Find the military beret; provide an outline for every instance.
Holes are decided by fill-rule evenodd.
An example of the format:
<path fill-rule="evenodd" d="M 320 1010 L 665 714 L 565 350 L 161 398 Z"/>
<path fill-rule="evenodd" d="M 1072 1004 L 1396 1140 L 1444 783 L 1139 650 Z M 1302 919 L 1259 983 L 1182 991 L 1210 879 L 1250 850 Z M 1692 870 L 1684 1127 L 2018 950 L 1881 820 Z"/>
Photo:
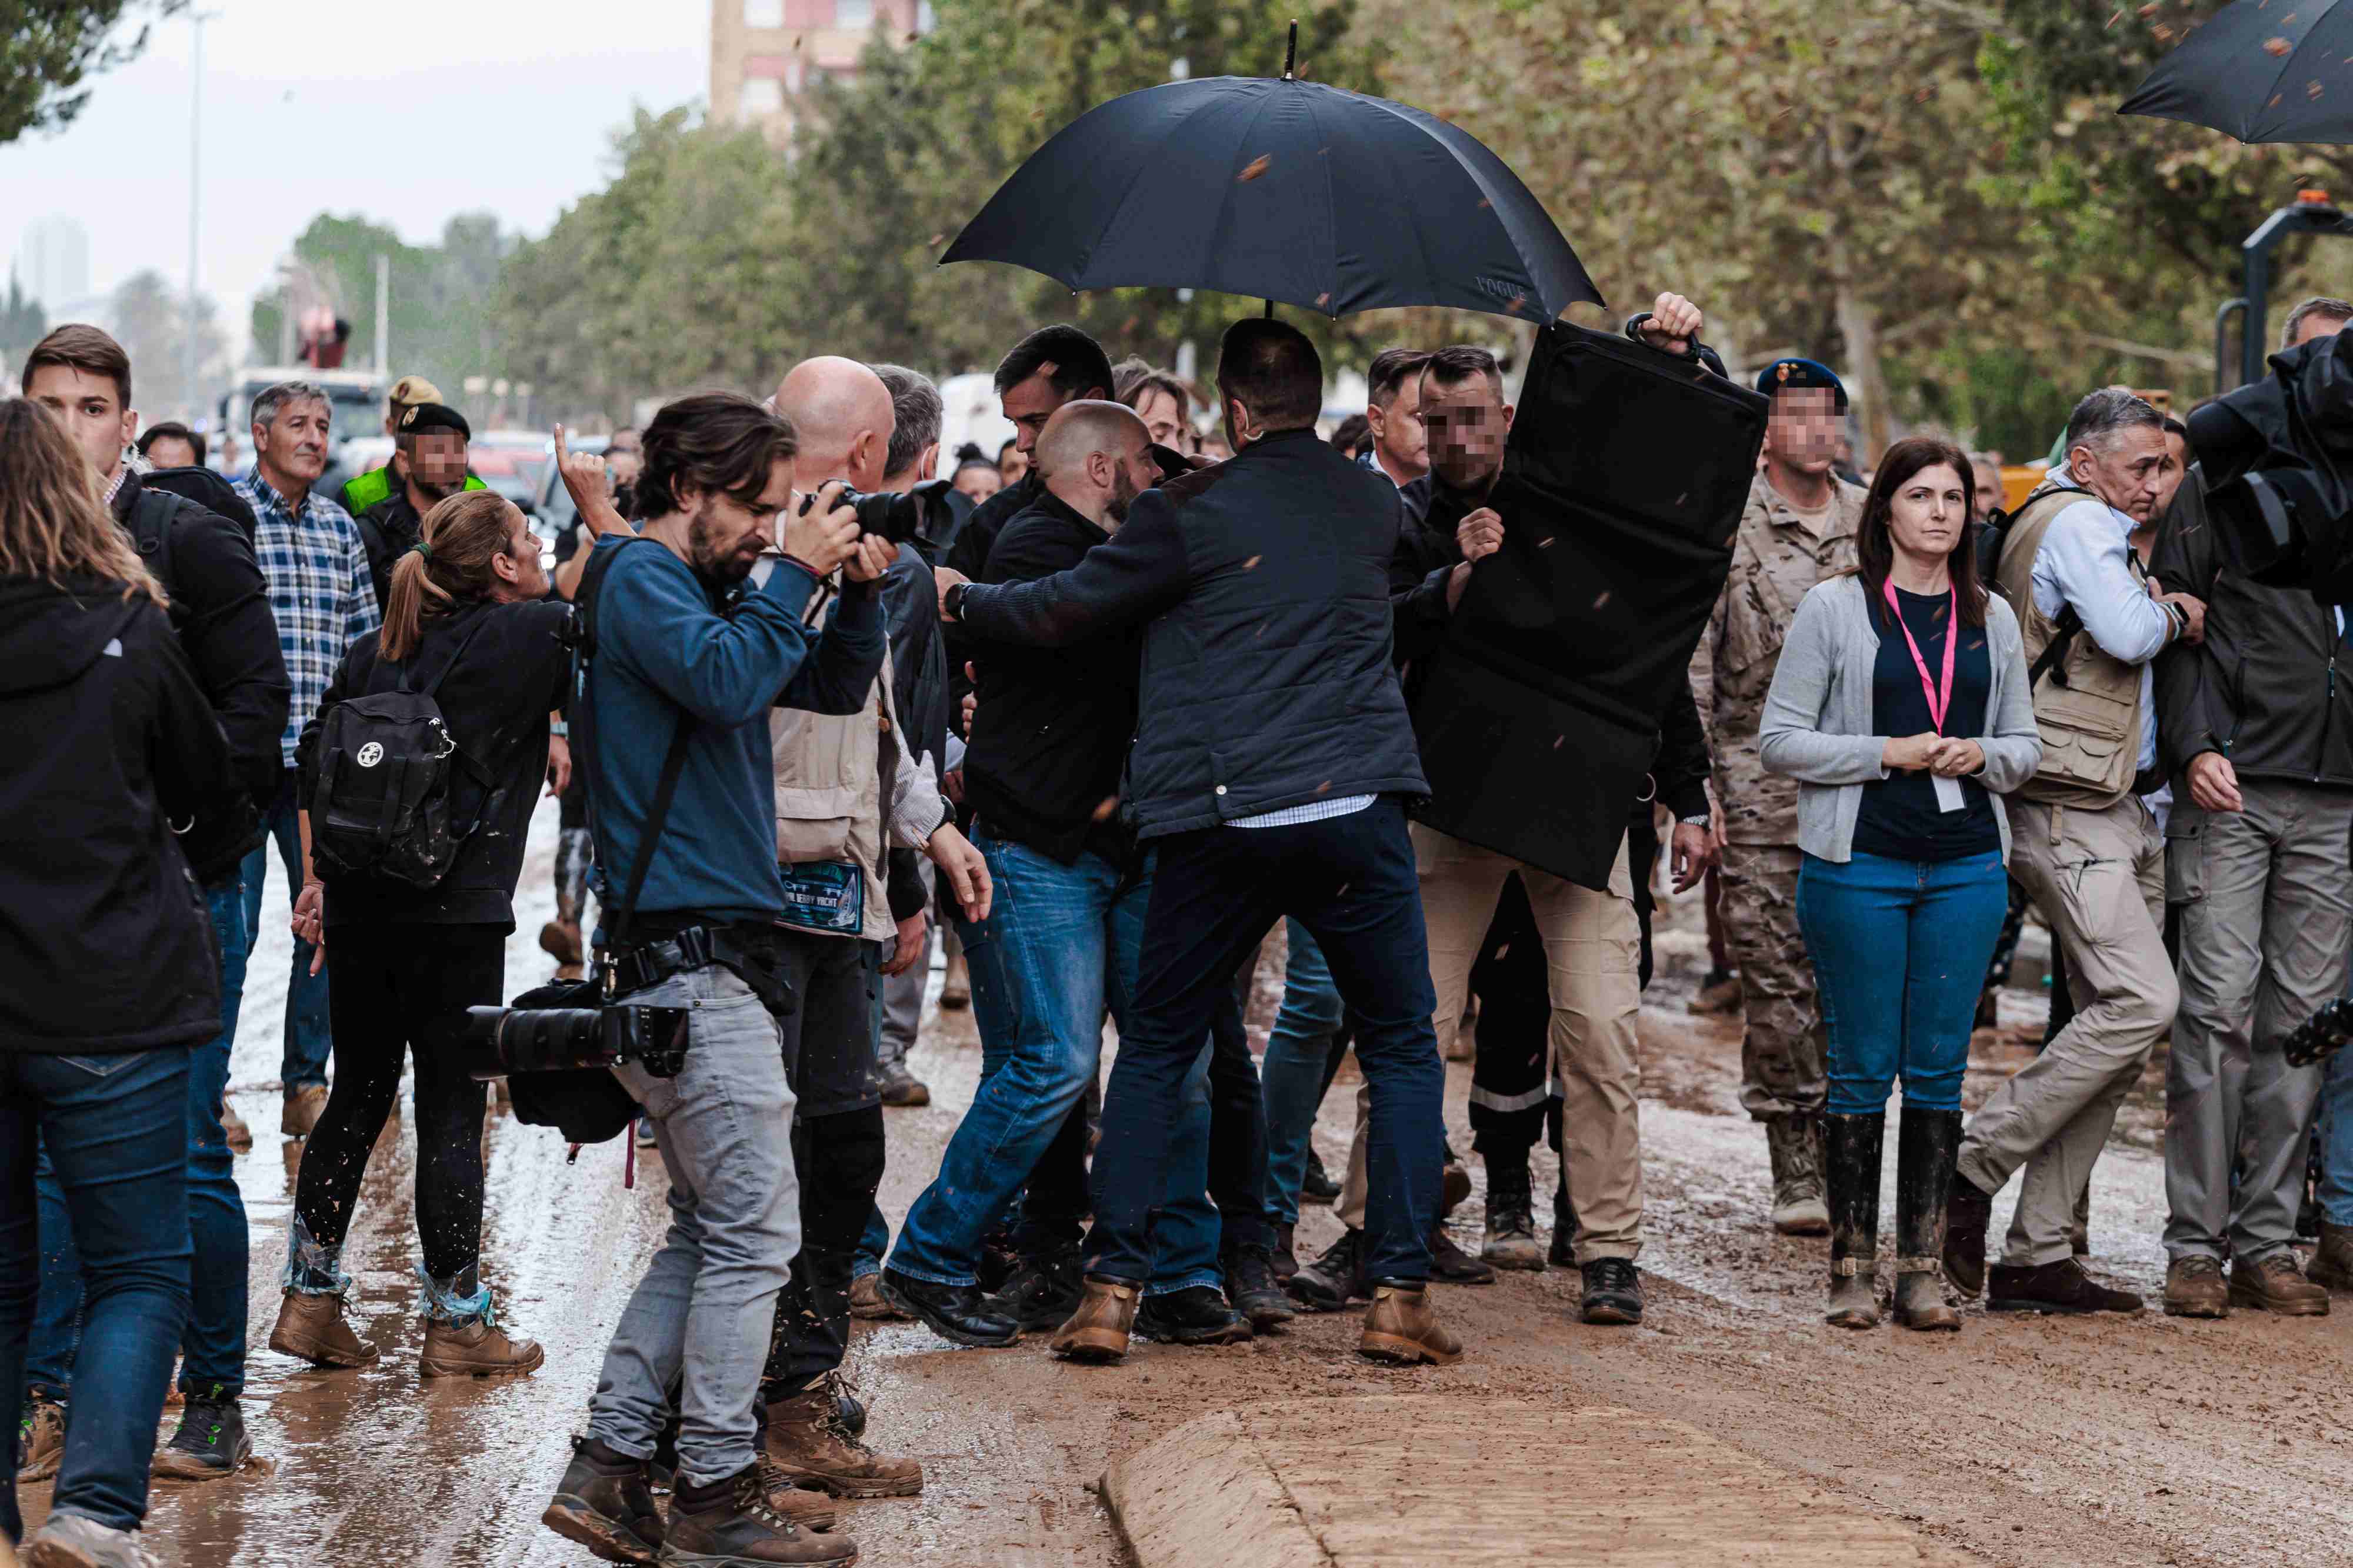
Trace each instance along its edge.
<path fill-rule="evenodd" d="M 1842 415 L 1849 409 L 1848 395 L 1839 376 L 1828 367 L 1811 359 L 1787 357 L 1773 362 L 1761 372 L 1757 382 L 1757 390 L 1769 397 L 1781 391 L 1805 389 L 1827 390 L 1833 394 L 1836 410 Z"/>

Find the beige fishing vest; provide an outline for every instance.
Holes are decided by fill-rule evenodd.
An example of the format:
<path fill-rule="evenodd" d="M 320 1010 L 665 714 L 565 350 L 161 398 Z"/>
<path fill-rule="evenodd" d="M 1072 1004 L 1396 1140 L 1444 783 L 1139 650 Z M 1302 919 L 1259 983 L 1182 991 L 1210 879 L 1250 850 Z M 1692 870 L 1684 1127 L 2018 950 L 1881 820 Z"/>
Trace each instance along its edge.
<path fill-rule="evenodd" d="M 2033 684 L 2030 692 L 2043 749 L 2037 773 L 2015 793 L 2024 799 L 2046 804 L 2104 808 L 2128 795 L 2136 779 L 2143 725 L 2141 669 L 2106 654 L 2088 633 L 2078 628 L 2059 665 Z M 2059 624 L 2036 607 L 2031 578 L 2040 545 L 2053 519 L 2084 497 L 2073 491 L 2055 490 L 2031 498 L 2007 529 L 1992 585 L 2010 605 L 2021 627 L 2024 657 L 2031 671 L 2059 633 Z"/>

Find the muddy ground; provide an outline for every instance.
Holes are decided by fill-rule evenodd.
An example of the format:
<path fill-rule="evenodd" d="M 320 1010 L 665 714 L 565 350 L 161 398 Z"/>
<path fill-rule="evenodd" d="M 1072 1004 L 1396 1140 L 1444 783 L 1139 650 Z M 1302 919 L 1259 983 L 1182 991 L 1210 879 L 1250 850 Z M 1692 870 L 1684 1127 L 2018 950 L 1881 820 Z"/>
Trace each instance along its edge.
<path fill-rule="evenodd" d="M 1447 1371 L 1390 1372 L 1353 1356 L 1354 1317 L 1303 1319 L 1291 1332 L 1220 1352 L 1145 1346 L 1119 1370 L 1059 1366 L 1033 1342 L 1005 1352 L 953 1350 L 917 1325 L 861 1328 L 852 1360 L 879 1444 L 923 1458 L 930 1481 L 921 1500 L 849 1504 L 847 1521 L 871 1563 L 1116 1565 L 1123 1553 L 1092 1487 L 1108 1458 L 1202 1412 L 1262 1399 L 1408 1392 L 1433 1402 L 1629 1406 L 1687 1421 L 1863 1509 L 1889 1515 L 1991 1564 L 2315 1564 L 2353 1562 L 2353 1300 L 2327 1320 L 2021 1320 L 1971 1313 L 1960 1335 L 1842 1332 L 1820 1323 L 1823 1243 L 1772 1237 L 1760 1224 L 1767 1184 L 1762 1134 L 1736 1113 L 1737 1025 L 1686 1013 L 1700 947 L 1690 905 L 1672 911 L 1644 1020 L 1648 1322 L 1633 1331 L 1576 1324 L 1574 1275 L 1556 1271 L 1438 1293 L 1471 1353 Z M 623 1188 L 619 1143 L 590 1149 L 572 1166 L 555 1135 L 493 1117 L 484 1272 L 515 1326 L 546 1343 L 547 1366 L 522 1383 L 419 1383 L 412 1269 L 413 1139 L 396 1121 L 368 1173 L 349 1248 L 362 1331 L 385 1352 L 373 1371 L 323 1374 L 268 1352 L 297 1148 L 278 1137 L 277 1069 L 285 965 L 284 891 L 274 872 L 232 1074 L 232 1100 L 259 1134 L 237 1171 L 254 1227 L 249 1420 L 261 1462 L 243 1478 L 157 1492 L 148 1533 L 169 1560 L 196 1567 L 311 1563 L 558 1564 L 591 1561 L 536 1522 L 593 1386 L 601 1350 L 660 1224 L 659 1164 Z M 2094 1182 L 2096 1265 L 2153 1296 L 2162 1277 L 2161 1073 L 2154 1065 Z M 934 1091 L 930 1108 L 892 1112 L 884 1207 L 895 1225 L 927 1177 L 974 1089 L 979 1058 L 967 1012 L 934 1016 L 914 1063 Z M 510 954 L 509 989 L 537 982 L 547 966 L 531 941 L 547 912 L 552 812 L 542 811 Z M 2039 1027 L 2040 996 L 2021 991 L 2005 999 L 2005 1032 L 1979 1035 L 1971 1103 L 2027 1054 L 2017 1037 Z M 1532 1453 L 1513 1483 L 1579 1496 L 1579 1478 Z M 1328 1163 L 1344 1158 L 1350 1095 L 1333 1094 L 1316 1136 Z M 1449 1124 L 1461 1149 L 1467 1066 L 1450 1067 Z M 1337 1235 L 1328 1210 L 1312 1210 L 1300 1233 L 1303 1253 Z M 1400 1541 L 1398 1562 L 1444 1562 L 1443 1541 Z M 1476 1248 L 1477 1198 L 1456 1215 L 1456 1238 Z M 25 1489 L 34 1519 L 47 1504 L 42 1486 Z"/>

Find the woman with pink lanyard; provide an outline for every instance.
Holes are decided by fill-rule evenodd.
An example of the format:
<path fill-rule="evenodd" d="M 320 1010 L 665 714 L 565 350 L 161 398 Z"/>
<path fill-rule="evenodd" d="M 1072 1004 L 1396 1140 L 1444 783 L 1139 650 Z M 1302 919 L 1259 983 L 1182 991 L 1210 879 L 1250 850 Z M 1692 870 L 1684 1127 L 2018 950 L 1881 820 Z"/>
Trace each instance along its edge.
<path fill-rule="evenodd" d="M 1799 915 L 1817 978 L 1828 1037 L 1827 1167 L 1832 1238 L 1828 1322 L 1859 1330 L 1877 1325 L 1878 1201 L 1888 1094 L 1902 1075 L 1894 1303 L 1896 1321 L 1917 1331 L 1958 1329 L 1940 1283 L 1945 1205 L 1962 1129 L 1960 1095 L 1978 990 L 2006 910 L 2008 829 L 2000 796 L 2033 775 L 2041 754 L 2017 618 L 1978 579 L 1971 525 L 1974 473 L 1965 453 L 1941 439 L 1909 438 L 1881 460 L 1859 529 L 1857 570 L 1820 583 L 1802 600 L 1781 652 L 1760 727 L 1764 765 L 1800 781 Z"/>

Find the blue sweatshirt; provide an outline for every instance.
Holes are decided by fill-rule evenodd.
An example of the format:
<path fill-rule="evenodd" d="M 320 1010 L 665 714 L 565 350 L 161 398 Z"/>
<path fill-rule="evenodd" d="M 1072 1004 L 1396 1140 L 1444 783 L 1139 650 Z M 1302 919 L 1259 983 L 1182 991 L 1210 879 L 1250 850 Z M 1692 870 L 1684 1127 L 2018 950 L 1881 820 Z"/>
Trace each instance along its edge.
<path fill-rule="evenodd" d="M 860 710 L 883 662 L 885 626 L 881 601 L 871 584 L 848 584 L 825 632 L 815 633 L 800 618 L 817 583 L 806 571 L 786 562 L 726 615 L 715 611 L 706 584 L 670 550 L 607 535 L 595 548 L 623 552 L 606 569 L 596 616 L 599 644 L 585 696 L 592 713 L 591 799 L 599 905 L 609 914 L 623 900 L 675 724 L 683 714 L 695 724 L 682 772 L 639 898 L 638 910 L 692 914 L 722 923 L 771 921 L 781 914 L 784 900 L 776 863 L 769 712 L 773 706 L 848 715 Z"/>

